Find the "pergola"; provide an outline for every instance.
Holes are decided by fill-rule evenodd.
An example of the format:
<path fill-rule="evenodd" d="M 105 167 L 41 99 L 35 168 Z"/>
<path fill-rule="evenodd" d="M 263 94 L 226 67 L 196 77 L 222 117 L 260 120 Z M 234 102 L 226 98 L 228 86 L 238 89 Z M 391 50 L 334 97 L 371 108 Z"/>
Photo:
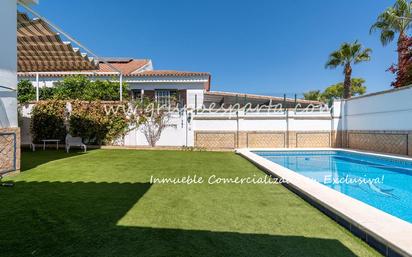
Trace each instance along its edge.
<path fill-rule="evenodd" d="M 39 101 L 39 74 L 46 72 L 48 73 L 55 72 L 60 74 L 66 72 L 71 74 L 76 73 L 80 74 L 97 70 L 99 65 L 98 56 L 79 42 L 26 5 L 21 1 L 18 3 L 36 18 L 32 19 L 25 13 L 18 13 L 17 18 L 17 34 L 18 72 L 28 72 L 36 74 L 36 100 Z M 119 75 L 120 89 L 120 99 L 122 102 L 122 72 L 103 60 L 113 71 Z M 63 41 L 61 37 L 62 36 L 71 41 Z M 72 43 L 74 43 L 79 47 L 73 47 Z M 86 52 L 81 52 L 81 49 Z"/>
<path fill-rule="evenodd" d="M 88 55 L 80 52 L 79 48 L 73 48 L 70 42 L 63 42 L 59 34 L 53 31 L 47 23 L 40 19 L 29 19 L 28 15 L 24 13 L 18 13 L 17 43 L 18 53 L 18 72 L 35 72 L 57 71 L 71 71 L 94 70 L 98 68 L 94 58 L 86 56 Z"/>

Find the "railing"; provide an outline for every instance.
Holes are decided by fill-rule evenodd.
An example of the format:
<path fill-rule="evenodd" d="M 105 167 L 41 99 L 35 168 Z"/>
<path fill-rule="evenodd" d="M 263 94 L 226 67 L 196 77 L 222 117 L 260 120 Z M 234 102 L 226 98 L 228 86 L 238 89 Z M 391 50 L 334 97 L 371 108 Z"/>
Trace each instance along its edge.
<path fill-rule="evenodd" d="M 205 108 L 193 110 L 194 115 L 198 117 L 254 117 L 252 116 L 261 117 L 267 116 L 272 117 L 282 117 L 303 116 L 307 117 L 312 116 L 320 116 L 324 117 L 327 116 L 331 116 L 332 108 L 325 106 L 309 106 L 305 108 L 289 108 L 285 109 L 280 106 L 279 107 L 269 108 L 265 107 L 251 108 L 247 109 L 243 108 L 217 108 L 209 109 Z"/>
<path fill-rule="evenodd" d="M 16 142 L 16 133 L 8 132 L 0 132 L 0 174 L 8 173 L 9 172 L 14 171 L 16 170 L 17 152 L 16 154 L 17 149 Z"/>

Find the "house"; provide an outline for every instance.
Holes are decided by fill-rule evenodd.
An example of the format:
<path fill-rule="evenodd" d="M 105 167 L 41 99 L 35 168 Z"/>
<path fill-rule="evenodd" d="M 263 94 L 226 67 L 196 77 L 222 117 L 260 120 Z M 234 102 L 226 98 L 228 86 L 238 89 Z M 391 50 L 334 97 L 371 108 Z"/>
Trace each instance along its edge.
<path fill-rule="evenodd" d="M 251 103 L 253 108 L 258 105 L 278 104 L 282 104 L 286 107 L 293 107 L 299 104 L 303 107 L 313 104 L 320 104 L 316 101 L 310 101 L 280 97 L 266 96 L 238 93 L 211 91 L 211 75 L 206 72 L 199 72 L 168 70 L 155 70 L 152 60 L 148 59 L 120 58 L 100 58 L 98 62 L 98 69 L 81 72 L 67 72 L 63 71 L 55 72 L 18 72 L 19 80 L 28 80 L 32 81 L 33 85 L 41 87 L 52 87 L 66 76 L 83 74 L 93 80 L 110 80 L 119 81 L 119 70 L 121 73 L 123 82 L 127 83 L 132 100 L 140 99 L 147 97 L 154 99 L 164 105 L 170 105 L 172 99 L 176 100 L 179 106 L 185 106 L 189 108 L 211 107 L 213 102 L 215 108 L 232 105 L 237 103 L 242 106 L 246 103 Z"/>
<path fill-rule="evenodd" d="M 35 86 L 37 85 L 36 77 L 38 79 L 40 87 L 44 86 L 51 87 L 57 82 L 63 79 L 65 76 L 82 74 L 93 80 L 119 80 L 119 70 L 122 74 L 123 82 L 127 84 L 131 94 L 131 98 L 136 100 L 145 97 L 154 98 L 162 104 L 169 104 L 172 99 L 176 99 L 181 106 L 186 106 L 190 108 L 202 105 L 204 92 L 209 91 L 211 78 L 210 74 L 206 72 L 196 72 L 165 70 L 154 70 L 152 61 L 147 59 L 119 58 L 101 58 L 99 61 L 98 69 L 90 71 L 84 72 L 19 72 L 18 76 L 20 81 L 26 79 L 32 81 Z"/>

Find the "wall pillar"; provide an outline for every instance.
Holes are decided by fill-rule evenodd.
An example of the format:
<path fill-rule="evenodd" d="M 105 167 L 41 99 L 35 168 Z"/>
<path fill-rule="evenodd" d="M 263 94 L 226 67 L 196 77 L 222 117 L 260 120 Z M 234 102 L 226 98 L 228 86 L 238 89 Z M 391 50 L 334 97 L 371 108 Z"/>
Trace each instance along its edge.
<path fill-rule="evenodd" d="M 20 169 L 20 134 L 18 126 L 17 103 L 17 39 L 17 7 L 16 0 L 2 0 L 0 3 L 0 35 L 2 35 L 0 51 L 0 139 L 0 174 L 10 174 Z"/>
<path fill-rule="evenodd" d="M 2 0 L 0 3 L 0 35 L 2 35 L 0 51 L 0 128 L 17 127 L 17 94 L 16 90 L 17 84 L 17 48 L 16 44 L 17 32 L 17 9 L 16 0 Z"/>

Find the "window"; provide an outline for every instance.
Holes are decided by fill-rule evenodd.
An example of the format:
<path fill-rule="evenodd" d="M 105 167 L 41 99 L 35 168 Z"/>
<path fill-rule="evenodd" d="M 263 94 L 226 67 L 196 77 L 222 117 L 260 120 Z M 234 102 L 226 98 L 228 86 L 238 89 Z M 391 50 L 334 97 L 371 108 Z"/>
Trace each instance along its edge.
<path fill-rule="evenodd" d="M 170 104 L 170 91 L 168 90 L 156 90 L 155 93 L 155 97 L 158 104 L 162 106 L 169 106 Z"/>
<path fill-rule="evenodd" d="M 177 97 L 177 91 L 175 90 L 156 90 L 155 93 L 155 99 L 160 106 L 168 106 L 173 105 L 178 101 Z"/>

